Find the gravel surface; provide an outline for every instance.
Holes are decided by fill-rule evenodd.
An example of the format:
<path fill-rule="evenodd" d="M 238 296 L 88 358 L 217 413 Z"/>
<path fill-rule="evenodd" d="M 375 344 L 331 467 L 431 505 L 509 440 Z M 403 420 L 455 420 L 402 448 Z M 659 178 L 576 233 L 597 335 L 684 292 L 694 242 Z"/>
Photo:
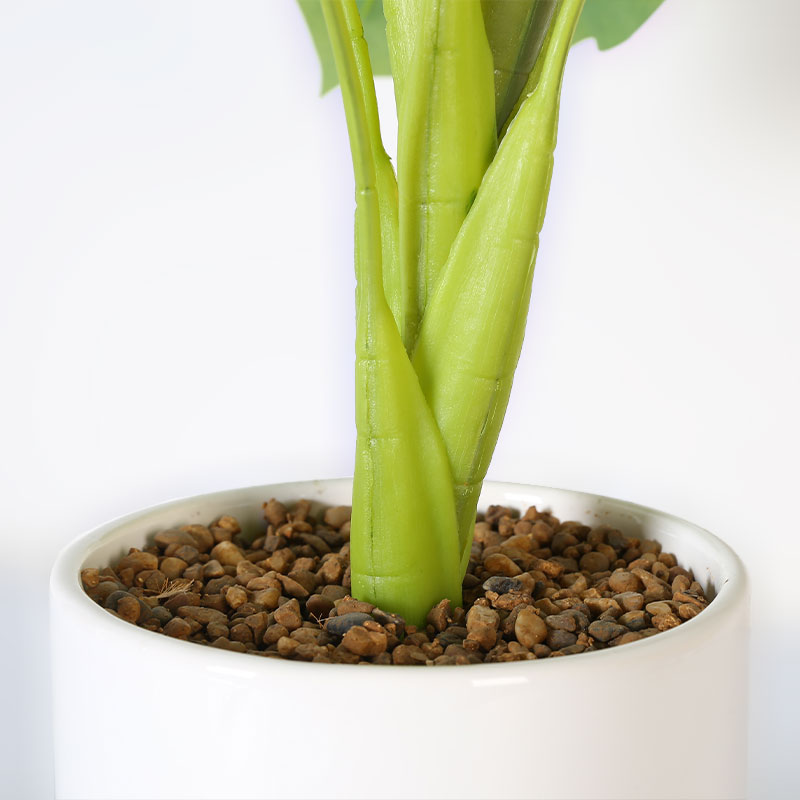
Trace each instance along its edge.
<path fill-rule="evenodd" d="M 493 505 L 476 523 L 470 562 L 463 584 L 463 607 L 455 608 L 445 599 L 430 610 L 425 628 L 407 625 L 401 617 L 350 597 L 349 554 L 350 507 L 330 507 L 314 518 L 309 501 L 301 500 L 291 510 L 273 498 L 263 505 L 267 531 L 248 544 L 235 517 L 223 516 L 208 526 L 189 525 L 159 532 L 144 550 L 133 549 L 113 567 L 82 570 L 81 579 L 87 595 L 113 615 L 156 633 L 242 653 L 307 661 L 409 665 L 460 665 L 565 656 L 627 644 L 674 628 L 693 618 L 709 604 L 699 583 L 658 542 L 628 537 L 616 529 L 565 521 L 531 507 L 521 516 L 512 509 Z"/>

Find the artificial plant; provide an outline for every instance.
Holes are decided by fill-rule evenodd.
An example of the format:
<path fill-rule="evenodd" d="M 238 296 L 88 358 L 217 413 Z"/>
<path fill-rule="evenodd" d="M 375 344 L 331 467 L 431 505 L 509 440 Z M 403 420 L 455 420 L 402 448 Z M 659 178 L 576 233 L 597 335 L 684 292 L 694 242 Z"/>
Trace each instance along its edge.
<path fill-rule="evenodd" d="M 352 593 L 418 624 L 440 599 L 461 605 L 461 583 L 468 564 L 478 497 L 499 434 L 523 340 L 539 234 L 543 222 L 552 171 L 562 77 L 571 42 L 593 36 L 603 48 L 627 38 L 662 0 L 587 0 L 563 0 L 299 0 L 323 64 L 323 91 L 341 83 L 356 185 L 356 453 L 351 530 Z M 374 85 L 375 70 L 393 75 L 398 119 L 397 173 L 382 145 Z"/>

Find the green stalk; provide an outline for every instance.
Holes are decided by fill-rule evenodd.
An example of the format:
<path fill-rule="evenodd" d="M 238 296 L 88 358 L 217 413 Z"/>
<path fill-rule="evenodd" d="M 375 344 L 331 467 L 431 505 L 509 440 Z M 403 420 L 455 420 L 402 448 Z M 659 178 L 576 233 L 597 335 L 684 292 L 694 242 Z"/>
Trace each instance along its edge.
<path fill-rule="evenodd" d="M 421 3 L 390 0 L 385 5 L 388 38 L 396 72 L 398 107 L 398 155 L 400 271 L 406 276 L 402 284 L 409 289 L 401 334 L 407 350 L 411 353 L 428 300 L 435 288 L 452 244 L 475 197 L 484 174 L 496 150 L 493 65 L 479 0 L 430 0 Z"/>
<path fill-rule="evenodd" d="M 556 0 L 481 0 L 487 36 L 492 53 L 494 65 L 496 122 L 498 132 L 502 131 L 518 101 L 543 45 L 556 4 Z"/>
<path fill-rule="evenodd" d="M 526 96 L 483 180 L 476 199 L 454 243 L 436 291 L 428 305 L 412 362 L 446 445 L 454 480 L 463 566 L 468 558 L 477 500 L 499 433 L 523 339 L 539 234 L 543 222 L 552 171 L 561 83 L 570 43 L 584 0 L 562 0 L 555 13 L 545 45 L 526 86 Z"/>
<path fill-rule="evenodd" d="M 386 189 L 379 179 L 380 160 L 377 109 L 366 44 L 354 0 L 323 0 L 323 10 L 335 57 L 347 119 L 356 187 L 356 416 L 357 436 L 351 529 L 352 592 L 357 597 L 402 615 L 411 623 L 422 624 L 430 607 L 446 597 L 455 605 L 461 605 L 460 555 L 450 468 L 444 444 L 410 362 L 384 294 L 382 268 L 383 230 L 391 221 L 381 214 L 381 193 Z"/>

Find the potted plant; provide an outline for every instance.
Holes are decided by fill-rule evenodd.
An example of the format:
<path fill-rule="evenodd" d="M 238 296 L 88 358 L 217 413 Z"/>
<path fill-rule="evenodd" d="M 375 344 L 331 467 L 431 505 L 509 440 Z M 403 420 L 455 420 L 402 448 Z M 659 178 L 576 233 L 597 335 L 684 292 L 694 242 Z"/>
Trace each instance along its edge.
<path fill-rule="evenodd" d="M 746 585 L 741 565 L 725 544 L 690 524 L 642 507 L 582 493 L 482 482 L 498 435 L 520 349 L 553 160 L 561 77 L 584 0 L 385 2 L 389 55 L 394 75 L 400 130 L 397 176 L 381 144 L 370 62 L 355 1 L 326 0 L 320 5 L 344 97 L 356 182 L 357 450 L 354 480 L 258 487 L 191 498 L 140 512 L 89 533 L 62 553 L 52 573 L 52 616 L 58 797 L 737 797 L 743 794 Z M 475 552 L 472 540 L 478 506 L 551 508 L 562 519 L 607 526 L 671 550 L 716 597 L 706 611 L 675 630 L 621 647 L 536 663 L 526 659 L 479 666 L 416 670 L 250 658 L 222 649 L 200 648 L 126 624 L 99 609 L 80 587 L 80 570 L 110 564 L 160 531 L 234 515 L 246 531 L 254 531 L 262 502 L 269 498 L 351 506 L 349 588 L 356 600 L 422 628 L 436 604 L 462 605 L 462 582 Z M 123 719 L 111 735 L 89 708 L 102 702 Z M 653 755 L 674 759 L 675 767 L 653 774 Z M 381 13 L 378 4 L 365 3 L 365 14 Z"/>

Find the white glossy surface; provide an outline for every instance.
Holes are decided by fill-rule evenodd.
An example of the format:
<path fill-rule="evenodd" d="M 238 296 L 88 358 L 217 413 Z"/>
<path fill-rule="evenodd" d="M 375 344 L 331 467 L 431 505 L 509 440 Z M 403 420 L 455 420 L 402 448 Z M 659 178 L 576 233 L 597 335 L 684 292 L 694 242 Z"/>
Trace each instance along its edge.
<path fill-rule="evenodd" d="M 554 660 L 463 667 L 403 668 L 294 663 L 227 652 L 169 639 L 125 623 L 100 610 L 82 591 L 78 578 L 81 567 L 103 565 L 159 529 L 233 513 L 246 525 L 258 525 L 261 503 L 272 495 L 288 501 L 302 497 L 333 504 L 349 502 L 350 481 L 340 480 L 255 487 L 174 501 L 113 521 L 81 537 L 60 554 L 51 576 L 51 606 L 57 797 L 62 798 L 485 798 L 737 798 L 745 795 L 748 590 L 740 561 L 724 543 L 689 522 L 636 505 L 583 493 L 499 483 L 486 484 L 481 502 L 551 507 L 558 517 L 613 524 L 656 539 L 715 586 L 718 595 L 703 614 L 675 630 L 621 648 Z"/>

